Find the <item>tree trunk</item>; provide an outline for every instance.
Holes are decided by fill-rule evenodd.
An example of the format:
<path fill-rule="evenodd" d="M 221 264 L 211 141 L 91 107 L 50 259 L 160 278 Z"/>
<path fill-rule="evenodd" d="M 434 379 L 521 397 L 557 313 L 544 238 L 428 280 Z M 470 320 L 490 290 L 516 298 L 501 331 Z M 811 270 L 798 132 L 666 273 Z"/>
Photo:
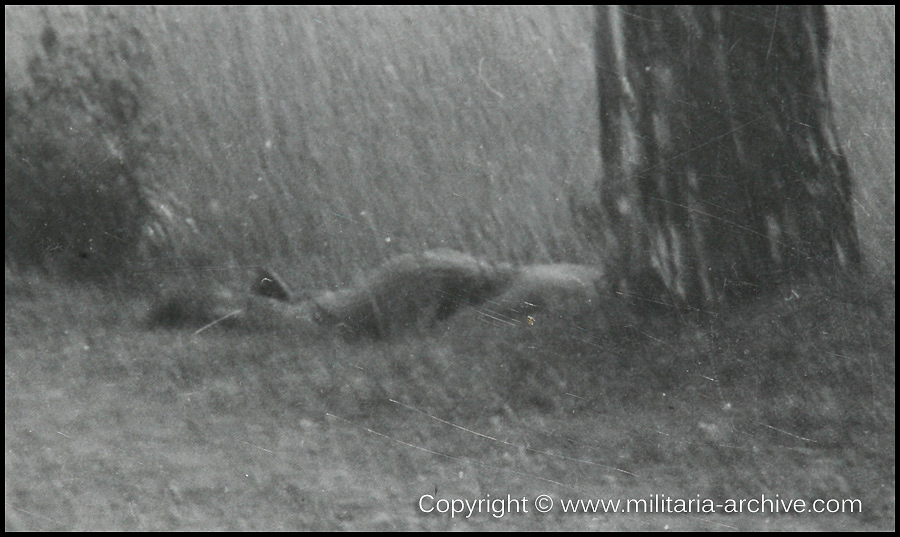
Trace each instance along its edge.
<path fill-rule="evenodd" d="M 828 39 L 826 13 L 822 6 L 602 6 L 597 8 L 596 55 L 600 98 L 601 150 L 604 170 L 599 185 L 599 204 L 588 210 L 600 246 L 609 258 L 620 292 L 658 301 L 647 282 L 655 282 L 673 302 L 696 306 L 737 296 L 755 295 L 799 279 L 829 275 L 859 265 L 860 255 L 851 202 L 851 183 L 848 167 L 837 140 L 827 88 L 826 57 Z"/>

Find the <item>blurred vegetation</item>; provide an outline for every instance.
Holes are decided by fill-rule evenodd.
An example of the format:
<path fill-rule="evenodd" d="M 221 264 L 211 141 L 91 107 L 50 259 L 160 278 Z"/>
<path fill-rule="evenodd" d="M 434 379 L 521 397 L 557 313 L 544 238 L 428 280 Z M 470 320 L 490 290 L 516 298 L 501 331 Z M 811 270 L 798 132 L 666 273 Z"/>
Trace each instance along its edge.
<path fill-rule="evenodd" d="M 895 6 L 846 6 L 829 6 L 832 41 L 830 53 L 830 89 L 839 137 L 853 175 L 856 216 L 864 259 L 873 272 L 894 278 L 895 269 L 895 109 Z"/>
<path fill-rule="evenodd" d="M 600 171 L 591 7 L 540 6 L 352 8 L 261 6 L 217 8 L 56 6 L 7 8 L 7 260 L 14 250 L 16 263 L 40 263 L 53 252 L 113 256 L 103 267 L 121 269 L 140 241 L 132 272 L 153 275 L 176 273 L 246 282 L 245 266 L 271 265 L 296 288 L 345 286 L 356 274 L 399 253 L 449 246 L 484 257 L 520 263 L 558 261 L 600 264 L 603 255 L 590 244 L 591 231 L 574 224 L 569 201 L 588 202 Z M 893 122 L 893 83 L 882 80 L 882 71 L 893 69 L 893 7 L 831 10 L 834 39 L 831 70 L 837 117 L 855 176 L 860 233 L 870 265 L 893 271 Z M 56 33 L 55 56 L 46 51 L 45 26 Z M 25 152 L 27 159 L 9 159 L 10 153 Z"/>
<path fill-rule="evenodd" d="M 596 178 L 597 161 L 594 77 L 590 73 L 590 9 L 581 18 L 563 8 L 364 8 L 360 9 L 256 7 L 107 9 L 139 28 L 154 68 L 144 87 L 148 96 L 140 102 L 159 125 L 158 148 L 144 156 L 147 167 L 141 186 L 154 190 L 153 216 L 146 225 L 147 253 L 135 270 L 153 274 L 171 272 L 247 280 L 234 266 L 272 265 L 296 287 L 343 286 L 357 273 L 399 253 L 448 246 L 489 257 L 520 261 L 550 260 L 597 261 L 599 256 L 581 247 L 568 213 L 568 195 Z M 77 7 L 47 9 L 52 24 L 88 33 Z M 8 10 L 28 52 L 37 36 L 29 35 L 30 9 Z M 8 64 L 15 64 L 15 54 L 7 52 Z"/>
<path fill-rule="evenodd" d="M 5 261 L 19 267 L 35 267 L 78 279 L 102 280 L 121 275 L 139 246 L 150 207 L 141 182 L 147 152 L 152 152 L 157 132 L 145 117 L 143 74 L 152 64 L 144 49 L 144 37 L 138 29 L 112 11 L 90 10 L 85 20 L 91 22 L 90 30 L 78 36 L 66 35 L 47 17 L 39 38 L 40 48 L 27 59 L 27 85 L 15 85 L 7 72 L 5 88 L 6 119 L 5 170 Z"/>

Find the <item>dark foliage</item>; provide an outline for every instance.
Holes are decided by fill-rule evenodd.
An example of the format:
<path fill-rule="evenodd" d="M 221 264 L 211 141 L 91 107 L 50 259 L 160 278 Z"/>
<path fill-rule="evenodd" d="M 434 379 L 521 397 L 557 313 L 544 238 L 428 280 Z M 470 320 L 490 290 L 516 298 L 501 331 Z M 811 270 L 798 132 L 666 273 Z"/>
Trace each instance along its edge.
<path fill-rule="evenodd" d="M 143 117 L 146 95 L 142 75 L 150 66 L 141 31 L 116 16 L 96 11 L 97 20 L 81 34 L 63 37 L 48 20 L 41 34 L 39 50 L 28 61 L 29 84 L 18 86 L 6 76 L 5 213 L 5 260 L 8 266 L 36 268 L 77 280 L 105 281 L 123 273 L 141 240 L 150 205 L 140 183 L 145 156 L 153 143 L 153 125 Z"/>

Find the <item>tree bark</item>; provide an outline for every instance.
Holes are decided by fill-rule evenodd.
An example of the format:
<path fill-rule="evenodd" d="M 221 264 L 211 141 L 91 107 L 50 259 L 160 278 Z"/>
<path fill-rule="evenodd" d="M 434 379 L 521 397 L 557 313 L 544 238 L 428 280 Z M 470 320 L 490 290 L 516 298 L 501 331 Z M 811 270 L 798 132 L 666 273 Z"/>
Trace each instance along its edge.
<path fill-rule="evenodd" d="M 822 6 L 599 6 L 597 12 L 596 53 L 600 108 L 602 173 L 597 204 L 582 211 L 609 260 L 619 291 L 636 299 L 658 300 L 653 281 L 671 302 L 696 306 L 740 296 L 755 296 L 783 284 L 851 269 L 861 262 L 851 199 L 851 181 L 848 167 L 837 140 L 827 87 L 826 64 L 828 37 L 826 12 Z"/>

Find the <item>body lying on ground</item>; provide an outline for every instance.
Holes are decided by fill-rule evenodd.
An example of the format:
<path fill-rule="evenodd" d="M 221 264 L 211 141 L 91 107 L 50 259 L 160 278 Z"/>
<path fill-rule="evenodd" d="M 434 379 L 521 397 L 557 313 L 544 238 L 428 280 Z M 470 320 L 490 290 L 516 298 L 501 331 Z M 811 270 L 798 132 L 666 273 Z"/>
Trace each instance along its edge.
<path fill-rule="evenodd" d="M 431 329 L 463 310 L 475 308 L 487 315 L 518 322 L 528 319 L 533 322 L 534 316 L 560 314 L 574 315 L 584 313 L 599 304 L 604 275 L 598 267 L 570 264 L 551 264 L 516 267 L 506 263 L 491 263 L 451 249 L 437 249 L 415 254 L 404 254 L 389 260 L 360 279 L 356 284 L 344 289 L 315 293 L 307 298 L 298 298 L 278 276 L 270 271 L 259 271 L 249 293 L 235 293 L 225 290 L 203 293 L 199 298 L 193 290 L 170 293 L 151 308 L 150 324 L 164 326 L 187 326 L 199 331 L 215 326 L 240 327 L 252 330 L 285 327 L 302 333 L 336 330 L 346 337 L 388 338 L 404 332 Z"/>

